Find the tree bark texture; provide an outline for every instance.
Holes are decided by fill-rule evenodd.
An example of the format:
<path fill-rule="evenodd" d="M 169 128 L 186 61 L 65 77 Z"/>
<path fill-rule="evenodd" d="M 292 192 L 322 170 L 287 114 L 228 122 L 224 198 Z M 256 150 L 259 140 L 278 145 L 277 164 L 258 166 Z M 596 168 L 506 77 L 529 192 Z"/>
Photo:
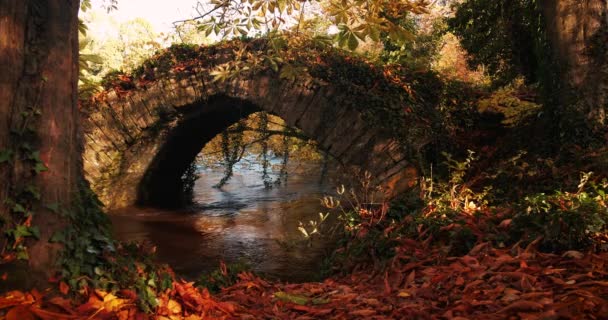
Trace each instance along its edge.
<path fill-rule="evenodd" d="M 23 150 L 22 140 L 16 132 L 29 127 L 36 138 L 31 148 L 39 152 L 42 161 L 48 170 L 36 175 L 18 156 L 9 164 L 0 164 L 0 214 L 4 217 L 10 217 L 11 213 L 4 201 L 29 185 L 36 186 L 42 198 L 34 205 L 32 225 L 40 227 L 40 240 L 29 244 L 29 264 L 32 270 L 50 273 L 60 247 L 48 241 L 54 232 L 65 226 L 66 221 L 44 207 L 53 203 L 69 209 L 77 192 L 79 182 L 82 177 L 81 140 L 78 122 L 77 86 L 78 72 L 78 40 L 77 17 L 79 6 L 79 0 L 1 0 L 0 5 L 0 150 Z M 22 113 L 37 109 L 40 115 L 25 117 Z"/>
<path fill-rule="evenodd" d="M 561 80 L 562 90 L 560 97 L 561 103 L 572 105 L 585 116 L 589 125 L 596 133 L 607 134 L 608 116 L 608 16 L 607 10 L 608 5 L 606 0 L 544 0 L 543 5 L 544 13 L 547 23 L 547 32 L 558 67 Z"/>

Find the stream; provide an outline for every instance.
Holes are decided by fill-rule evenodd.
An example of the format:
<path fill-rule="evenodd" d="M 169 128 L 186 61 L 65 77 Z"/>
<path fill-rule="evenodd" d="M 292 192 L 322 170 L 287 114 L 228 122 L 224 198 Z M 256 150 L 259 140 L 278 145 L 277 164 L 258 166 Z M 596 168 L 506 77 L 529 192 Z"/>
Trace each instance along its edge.
<path fill-rule="evenodd" d="M 201 168 L 194 189 L 194 205 L 186 209 L 172 210 L 133 207 L 122 209 L 111 214 L 115 236 L 122 241 L 143 241 L 155 246 L 158 260 L 171 266 L 177 274 L 187 279 L 194 279 L 203 273 L 218 269 L 220 261 L 227 263 L 245 263 L 255 272 L 269 278 L 292 282 L 310 281 L 317 280 L 324 255 L 333 249 L 331 240 L 318 238 L 311 242 L 306 241 L 298 227 L 300 221 L 304 222 L 318 218 L 318 213 L 328 211 L 320 205 L 319 199 L 330 190 L 329 183 L 321 181 L 321 165 L 312 163 L 291 163 L 288 168 L 287 182 L 269 189 L 265 188 L 261 175 L 262 167 L 254 161 L 239 163 L 234 167 L 234 175 L 222 189 L 212 187 L 223 177 L 223 168 Z M 271 176 L 276 179 L 276 172 Z"/>

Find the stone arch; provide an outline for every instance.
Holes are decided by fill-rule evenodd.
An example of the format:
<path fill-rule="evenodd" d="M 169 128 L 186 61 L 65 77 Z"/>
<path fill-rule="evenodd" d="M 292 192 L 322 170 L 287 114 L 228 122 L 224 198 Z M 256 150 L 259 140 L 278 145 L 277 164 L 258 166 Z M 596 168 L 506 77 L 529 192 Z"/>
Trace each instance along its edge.
<path fill-rule="evenodd" d="M 84 166 L 87 177 L 103 203 L 110 209 L 134 204 L 159 205 L 157 199 L 164 194 L 169 197 L 174 186 L 158 181 L 175 181 L 206 142 L 240 118 L 257 111 L 265 111 L 283 118 L 289 126 L 296 127 L 319 144 L 320 148 L 344 165 L 357 167 L 369 171 L 377 183 L 386 186 L 394 193 L 405 190 L 417 176 L 417 172 L 398 141 L 379 126 L 365 120 L 360 108 L 339 104 L 352 92 L 344 92 L 330 83 L 307 77 L 286 80 L 271 70 L 262 70 L 238 76 L 229 81 L 214 82 L 210 74 L 211 67 L 197 67 L 190 70 L 166 73 L 152 81 L 136 85 L 128 90 L 111 89 L 81 104 L 85 138 Z M 142 192 L 141 183 L 149 184 L 148 191 Z"/>

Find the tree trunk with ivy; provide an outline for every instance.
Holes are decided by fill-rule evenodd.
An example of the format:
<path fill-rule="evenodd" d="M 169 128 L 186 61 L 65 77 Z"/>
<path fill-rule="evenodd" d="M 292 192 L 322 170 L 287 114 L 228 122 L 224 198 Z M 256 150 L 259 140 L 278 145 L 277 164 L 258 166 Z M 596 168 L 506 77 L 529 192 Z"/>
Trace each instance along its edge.
<path fill-rule="evenodd" d="M 78 70 L 78 42 L 77 19 L 79 0 L 2 0 L 0 4 L 0 179 L 0 213 L 3 219 L 2 248 L 4 269 L 13 256 L 28 261 L 30 275 L 48 276 L 57 267 L 56 263 L 61 246 L 49 241 L 55 232 L 66 226 L 67 220 L 54 212 L 59 208 L 70 210 L 78 191 L 79 182 L 83 177 L 81 159 L 81 140 L 78 121 L 77 88 Z"/>
<path fill-rule="evenodd" d="M 572 119 L 572 115 L 581 115 L 580 120 L 584 121 L 594 134 L 601 136 L 607 134 L 608 116 L 608 23 L 607 4 L 605 0 L 543 0 L 543 10 L 547 25 L 547 35 L 554 55 L 559 81 L 556 96 L 565 112 L 566 117 Z M 603 137 L 608 140 L 608 136 Z"/>

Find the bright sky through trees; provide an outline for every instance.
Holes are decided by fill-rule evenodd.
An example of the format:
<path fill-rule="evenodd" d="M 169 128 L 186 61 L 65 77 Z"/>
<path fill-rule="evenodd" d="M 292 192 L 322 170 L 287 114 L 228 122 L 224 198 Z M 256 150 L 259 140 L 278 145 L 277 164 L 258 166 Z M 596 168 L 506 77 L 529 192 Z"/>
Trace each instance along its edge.
<path fill-rule="evenodd" d="M 168 33 L 173 27 L 172 22 L 178 20 L 189 18 L 196 14 L 194 7 L 196 4 L 196 0 L 173 0 L 169 1 L 159 0 L 123 0 L 118 2 L 118 9 L 109 13 L 110 17 L 115 19 L 119 22 L 123 22 L 137 18 L 143 18 L 152 24 L 156 32 Z M 103 4 L 104 0 L 92 0 L 93 8 L 97 11 Z"/>

